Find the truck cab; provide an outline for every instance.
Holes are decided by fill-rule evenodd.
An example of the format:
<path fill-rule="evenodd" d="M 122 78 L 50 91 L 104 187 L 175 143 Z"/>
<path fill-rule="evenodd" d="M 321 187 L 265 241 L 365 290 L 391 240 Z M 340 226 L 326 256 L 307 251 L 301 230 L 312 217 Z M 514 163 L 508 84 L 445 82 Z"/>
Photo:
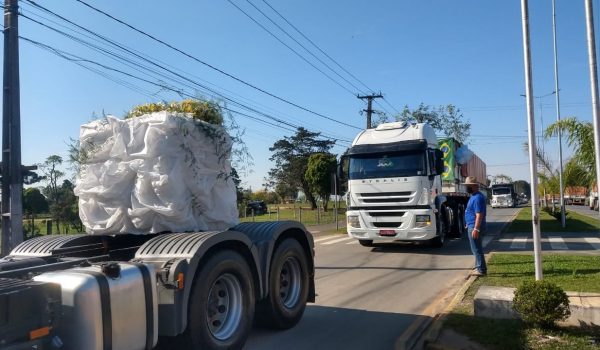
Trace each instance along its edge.
<path fill-rule="evenodd" d="M 374 242 L 413 241 L 439 240 L 442 215 L 439 210 L 445 199 L 442 193 L 442 184 L 440 175 L 443 171 L 443 159 L 434 130 L 428 124 L 409 124 L 405 122 L 384 123 L 373 129 L 366 129 L 357 136 L 343 158 L 347 172 L 348 185 L 347 200 L 347 231 L 350 236 L 359 240 L 361 244 L 368 246 Z"/>
<path fill-rule="evenodd" d="M 516 195 L 513 184 L 494 184 L 491 188 L 492 195 L 491 202 L 491 208 L 514 207 L 517 205 Z"/>

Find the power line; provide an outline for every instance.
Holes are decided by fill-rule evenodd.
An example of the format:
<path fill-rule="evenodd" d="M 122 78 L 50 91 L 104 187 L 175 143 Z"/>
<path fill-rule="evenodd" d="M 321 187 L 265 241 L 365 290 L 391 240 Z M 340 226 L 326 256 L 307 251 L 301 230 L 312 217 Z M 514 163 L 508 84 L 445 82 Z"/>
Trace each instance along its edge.
<path fill-rule="evenodd" d="M 146 66 L 140 64 L 109 50 L 97 46 L 78 38 L 68 35 L 62 31 L 61 34 L 66 36 L 70 39 L 75 41 L 112 59 L 124 64 L 137 71 L 141 72 L 138 66 L 141 66 L 145 69 L 155 74 L 165 78 L 190 87 L 186 83 L 163 74 Z M 26 12 L 50 22 L 56 25 L 71 31 L 99 43 L 104 44 L 104 42 L 87 34 L 61 24 L 41 15 L 27 10 Z M 209 84 L 226 91 L 243 99 L 259 105 L 268 109 L 272 109 L 258 103 L 243 97 L 235 93 L 204 80 L 197 78 Z M 183 71 L 164 62 L 155 59 L 155 60 L 181 72 L 189 76 L 195 77 L 193 74 Z M 138 91 L 142 94 L 150 97 L 155 98 L 156 93 L 150 95 L 145 90 L 144 92 Z M 144 56 L 144 54 L 132 48 L 128 47 L 127 48 L 136 52 Z M 109 76 L 106 76 L 106 79 L 115 80 Z M 278 114 L 282 114 L 280 111 L 274 111 Z M 222 93 L 218 93 L 219 97 L 223 95 Z M 135 87 L 130 89 L 137 91 Z M 143 72 L 143 74 L 148 75 L 147 73 Z M 145 55 L 146 57 L 150 58 L 149 56 Z M 97 73 L 102 75 L 103 73 Z M 214 95 L 213 98 L 217 98 Z M 161 99 L 165 100 L 164 97 Z"/>
<path fill-rule="evenodd" d="M 320 52 L 347 74 L 365 87 L 368 92 L 373 92 L 373 89 L 369 88 L 366 84 L 359 79 L 340 64 L 316 44 L 307 36 L 295 26 L 284 16 L 265 0 L 261 0 L 265 4 L 299 34 Z M 249 0 L 245 0 L 253 7 L 290 38 L 316 59 L 349 84 L 358 91 L 365 94 L 362 90 L 339 74 L 326 63 L 320 59 L 311 51 L 297 40 L 254 4 Z M 392 114 L 386 107 L 376 101 L 376 103 L 388 113 Z M 394 110 L 399 114 L 401 113 L 386 100 L 385 102 Z"/>
<path fill-rule="evenodd" d="M 309 113 L 326 119 L 358 130 L 363 130 L 360 128 L 340 121 L 336 119 L 317 112 L 269 92 L 255 85 L 222 70 L 176 47 L 142 30 L 95 7 L 82 0 L 74 0 L 93 10 L 139 33 L 195 61 L 230 78 L 235 80 L 251 88 L 278 100 L 299 109 Z M 50 12 L 52 11 L 46 9 L 30 0 L 26 0 L 36 6 Z"/>
<path fill-rule="evenodd" d="M 152 81 L 104 64 L 88 59 L 83 58 L 79 56 L 53 47 L 23 36 L 19 36 L 19 38 L 58 56 L 81 66 L 95 73 L 99 72 L 84 64 L 85 63 L 91 64 L 113 72 L 118 73 L 137 80 L 159 87 L 163 89 L 172 91 L 183 96 L 197 100 L 198 98 L 184 91 L 167 85 Z M 294 131 L 300 127 L 296 125 L 263 113 L 262 115 L 280 124 L 276 124 L 264 120 L 239 111 L 226 106 L 222 106 L 223 109 L 235 114 L 250 118 L 272 126 L 274 126 L 287 131 Z M 349 143 L 351 141 L 332 137 L 325 137 L 324 138 L 345 143 Z M 279 125 L 282 124 L 288 127 L 286 127 Z M 105 77 L 107 75 L 99 74 Z"/>
<path fill-rule="evenodd" d="M 325 62 L 322 60 L 290 34 L 263 11 L 254 4 L 250 0 L 246 0 L 247 4 L 248 3 L 266 18 L 274 25 L 313 57 L 322 64 L 339 77 L 346 82 L 355 89 L 360 92 L 362 92 L 360 88 L 359 88 L 347 79 L 345 78 Z"/>
<path fill-rule="evenodd" d="M 385 103 L 389 106 L 399 115 L 402 113 L 397 109 L 384 97 L 382 98 Z"/>
<path fill-rule="evenodd" d="M 315 65 L 282 40 L 280 38 L 259 22 L 253 17 L 237 5 L 231 0 L 227 0 L 229 3 L 241 12 L 257 25 L 294 53 L 304 61 L 325 76 L 330 80 L 343 89 L 349 93 L 353 95 L 356 94 L 340 83 Z"/>
<path fill-rule="evenodd" d="M 162 66 L 146 58 L 115 42 L 65 19 L 58 15 L 61 19 L 65 20 L 69 23 L 78 27 L 104 40 L 134 56 L 162 69 L 204 89 L 209 91 L 234 104 L 239 106 L 244 109 L 275 120 L 281 123 L 287 123 L 291 126 L 297 128 L 298 126 L 289 123 L 278 118 L 273 117 L 265 113 L 243 104 L 219 93 L 207 87 Z M 109 54 L 114 55 L 114 53 L 112 53 L 80 39 L 74 37 L 69 34 L 40 22 L 26 15 L 22 14 L 20 15 L 47 28 L 57 32 L 81 43 L 89 47 L 90 46 Z M 186 95 L 180 90 L 169 87 L 169 89 L 177 93 L 181 96 Z M 149 69 L 153 72 L 169 79 L 173 80 L 173 79 L 159 72 L 153 71 Z M 133 62 L 131 61 L 117 55 L 120 59 L 124 59 L 128 62 Z M 158 85 L 163 88 L 168 87 L 164 84 Z M 118 70 L 104 66 L 105 69 Z M 331 139 L 342 140 L 332 136 Z M 189 97 L 195 98 L 197 97 L 188 94 Z M 135 76 L 129 74 L 130 78 Z M 174 80 L 178 83 L 182 83 L 176 80 Z"/>
<path fill-rule="evenodd" d="M 323 50 L 315 43 L 301 31 L 295 26 L 285 17 L 266 1 L 262 0 L 266 5 L 280 17 L 297 32 L 305 39 L 321 52 L 325 56 L 329 59 L 341 69 L 346 73 L 353 78 L 363 86 L 370 92 L 373 92 L 373 89 L 370 88 L 353 74 L 346 69 L 334 59 Z"/>

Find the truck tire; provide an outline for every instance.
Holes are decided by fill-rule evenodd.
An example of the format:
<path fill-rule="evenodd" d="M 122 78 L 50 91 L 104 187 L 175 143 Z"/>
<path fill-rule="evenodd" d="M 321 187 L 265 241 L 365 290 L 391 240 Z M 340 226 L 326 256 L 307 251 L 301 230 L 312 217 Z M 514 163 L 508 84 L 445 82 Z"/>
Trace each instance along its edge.
<path fill-rule="evenodd" d="M 430 244 L 435 247 L 441 248 L 444 244 L 446 239 L 447 228 L 449 228 L 447 218 L 448 218 L 447 207 L 443 206 L 440 211 L 440 216 L 439 214 L 437 220 L 438 224 L 438 232 L 440 234 L 436 237 L 430 240 Z"/>
<path fill-rule="evenodd" d="M 305 251 L 297 240 L 293 239 L 285 239 L 276 249 L 273 256 L 268 282 L 268 294 L 266 298 L 257 303 L 256 321 L 260 326 L 277 329 L 287 329 L 296 325 L 302 317 L 305 309 L 309 291 L 309 269 Z"/>
<path fill-rule="evenodd" d="M 374 240 L 359 240 L 359 244 L 362 246 L 367 247 L 372 247 L 374 246 L 373 241 Z"/>
<path fill-rule="evenodd" d="M 254 290 L 252 280 L 252 274 L 246 260 L 239 254 L 230 250 L 225 250 L 216 253 L 206 261 L 195 276 L 190 296 L 188 315 L 188 328 L 183 335 L 182 344 L 177 344 L 179 349 L 209 349 L 213 350 L 232 349 L 242 349 L 251 330 L 255 306 Z"/>

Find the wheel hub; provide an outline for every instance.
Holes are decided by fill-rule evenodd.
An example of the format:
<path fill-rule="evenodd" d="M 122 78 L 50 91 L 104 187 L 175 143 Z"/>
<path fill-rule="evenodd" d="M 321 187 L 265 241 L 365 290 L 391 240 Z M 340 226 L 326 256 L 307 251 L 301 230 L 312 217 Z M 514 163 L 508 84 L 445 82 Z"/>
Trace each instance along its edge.
<path fill-rule="evenodd" d="M 206 320 L 210 332 L 217 340 L 225 340 L 231 337 L 238 327 L 241 320 L 243 306 L 242 303 L 242 292 L 239 280 L 234 276 L 230 274 L 225 274 L 216 279 L 209 292 L 207 305 Z"/>
<path fill-rule="evenodd" d="M 280 274 L 279 285 L 280 298 L 284 306 L 288 308 L 292 308 L 296 306 L 299 300 L 301 287 L 301 270 L 299 261 L 293 257 L 288 257 L 282 266 Z"/>

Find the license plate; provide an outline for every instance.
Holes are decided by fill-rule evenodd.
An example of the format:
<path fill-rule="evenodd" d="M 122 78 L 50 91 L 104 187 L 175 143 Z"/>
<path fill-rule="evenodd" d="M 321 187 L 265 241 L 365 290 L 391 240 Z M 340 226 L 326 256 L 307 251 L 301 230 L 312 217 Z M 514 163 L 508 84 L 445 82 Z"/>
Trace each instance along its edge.
<path fill-rule="evenodd" d="M 379 233 L 380 236 L 395 236 L 396 234 L 397 233 L 393 230 L 380 230 Z"/>

